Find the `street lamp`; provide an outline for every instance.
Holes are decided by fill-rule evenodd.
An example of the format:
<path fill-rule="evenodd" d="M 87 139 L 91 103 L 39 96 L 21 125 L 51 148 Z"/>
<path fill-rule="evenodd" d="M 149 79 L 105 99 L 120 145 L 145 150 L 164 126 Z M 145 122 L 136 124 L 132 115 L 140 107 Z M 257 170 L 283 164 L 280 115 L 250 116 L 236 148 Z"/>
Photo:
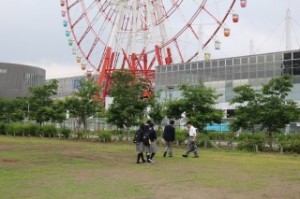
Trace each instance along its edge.
<path fill-rule="evenodd" d="M 27 103 L 27 118 L 29 122 L 30 120 L 30 103 L 29 102 L 25 102 Z"/>

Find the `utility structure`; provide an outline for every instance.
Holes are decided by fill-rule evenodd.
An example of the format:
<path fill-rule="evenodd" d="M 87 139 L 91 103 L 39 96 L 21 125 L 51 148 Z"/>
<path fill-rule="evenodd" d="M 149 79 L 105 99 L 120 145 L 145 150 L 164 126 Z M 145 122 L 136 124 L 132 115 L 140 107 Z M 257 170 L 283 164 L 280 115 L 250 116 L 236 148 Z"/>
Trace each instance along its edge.
<path fill-rule="evenodd" d="M 209 44 L 215 42 L 215 50 L 220 49 L 220 38 L 230 36 L 230 26 L 239 21 L 239 16 L 233 9 L 238 0 L 150 0 L 61 0 L 60 3 L 63 9 L 61 13 L 64 20 L 63 25 L 66 29 L 66 36 L 78 63 L 80 63 L 82 70 L 86 70 L 89 77 L 93 72 L 99 75 L 97 82 L 102 87 L 102 98 L 106 97 L 111 81 L 111 76 L 113 71 L 121 69 L 127 69 L 137 77 L 145 78 L 152 87 L 155 76 L 155 66 L 168 65 L 175 63 L 183 63 L 192 61 L 202 52 L 208 53 L 209 48 Z M 244 0 L 240 0 L 240 7 L 246 7 L 248 1 Z M 145 93 L 145 97 L 151 94 L 151 88 Z M 226 20 L 230 15 L 233 20 Z M 220 30 L 224 30 L 223 34 L 219 34 Z M 201 27 L 202 31 L 198 31 Z"/>

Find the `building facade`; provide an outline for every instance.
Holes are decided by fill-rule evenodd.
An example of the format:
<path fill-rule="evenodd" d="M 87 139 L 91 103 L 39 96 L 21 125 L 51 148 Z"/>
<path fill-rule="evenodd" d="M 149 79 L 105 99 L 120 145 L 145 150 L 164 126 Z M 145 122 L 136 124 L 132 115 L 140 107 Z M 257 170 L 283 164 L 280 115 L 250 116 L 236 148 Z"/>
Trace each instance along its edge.
<path fill-rule="evenodd" d="M 29 89 L 31 87 L 39 86 L 40 85 L 44 83 L 45 83 L 45 78 L 46 72 L 44 69 L 32 66 L 18 64 L 8 63 L 0 63 L 0 97 L 11 99 L 17 97 L 24 97 L 29 95 L 30 94 Z"/>
<path fill-rule="evenodd" d="M 219 59 L 207 61 L 192 62 L 183 64 L 175 64 L 167 66 L 160 66 L 156 68 L 155 90 L 161 93 L 161 101 L 178 98 L 180 98 L 180 93 L 177 88 L 178 85 L 185 84 L 195 85 L 201 82 L 206 86 L 215 89 L 216 93 L 221 95 L 217 101 L 217 107 L 227 112 L 235 108 L 228 101 L 234 97 L 233 88 L 240 85 L 249 84 L 256 88 L 260 88 L 263 83 L 266 83 L 273 78 L 281 76 L 283 74 L 289 74 L 293 75 L 293 82 L 294 86 L 290 95 L 289 98 L 296 101 L 300 104 L 300 50 L 295 50 L 293 51 L 287 51 L 253 55 Z"/>

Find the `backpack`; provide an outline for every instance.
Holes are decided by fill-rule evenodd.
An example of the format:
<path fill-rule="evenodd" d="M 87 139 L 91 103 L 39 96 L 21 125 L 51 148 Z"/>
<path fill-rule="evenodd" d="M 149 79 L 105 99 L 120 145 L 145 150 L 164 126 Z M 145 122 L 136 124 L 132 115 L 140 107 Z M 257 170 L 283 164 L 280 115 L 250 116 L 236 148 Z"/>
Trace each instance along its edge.
<path fill-rule="evenodd" d="M 150 140 L 150 136 L 151 130 L 148 126 L 147 130 L 145 130 L 142 137 L 142 141 L 145 146 L 149 146 L 151 141 Z"/>
<path fill-rule="evenodd" d="M 134 136 L 133 141 L 135 143 L 141 142 L 142 138 L 142 133 L 143 133 L 141 129 L 137 130 Z"/>

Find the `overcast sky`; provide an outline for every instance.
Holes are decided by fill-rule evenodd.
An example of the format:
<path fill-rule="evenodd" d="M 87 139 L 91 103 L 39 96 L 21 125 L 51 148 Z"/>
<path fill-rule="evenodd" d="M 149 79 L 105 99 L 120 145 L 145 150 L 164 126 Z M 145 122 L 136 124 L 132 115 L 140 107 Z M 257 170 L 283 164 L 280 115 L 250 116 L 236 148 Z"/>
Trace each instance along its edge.
<path fill-rule="evenodd" d="M 84 74 L 67 44 L 67 39 L 64 34 L 65 29 L 62 24 L 61 9 L 59 0 L 0 0 L 0 62 L 27 64 L 40 67 L 46 69 L 47 78 L 77 75 Z M 250 48 L 250 40 L 253 40 L 254 47 L 253 49 L 255 53 L 261 53 L 285 50 L 285 18 L 286 10 L 290 7 L 292 18 L 291 34 L 292 38 L 292 49 L 299 49 L 300 43 L 300 0 L 248 0 L 248 4 L 246 8 L 239 8 L 239 0 L 237 2 L 234 9 L 240 14 L 240 22 L 231 28 L 232 33 L 230 38 L 222 39 L 222 50 L 215 54 L 212 51 L 212 58 L 245 55 L 249 54 Z"/>

